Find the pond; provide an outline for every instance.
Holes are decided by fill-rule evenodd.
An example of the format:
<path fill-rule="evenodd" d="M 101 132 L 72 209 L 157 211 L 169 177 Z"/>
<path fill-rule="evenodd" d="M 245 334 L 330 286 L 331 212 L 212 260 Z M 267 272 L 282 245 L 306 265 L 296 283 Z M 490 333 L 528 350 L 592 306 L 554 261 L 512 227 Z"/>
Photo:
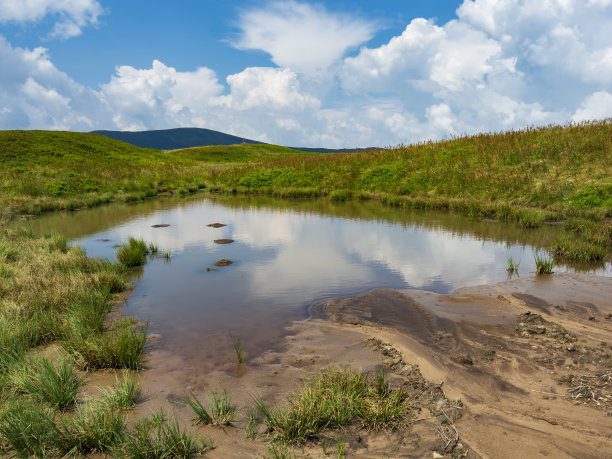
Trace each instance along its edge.
<path fill-rule="evenodd" d="M 419 289 L 448 294 L 457 287 L 494 283 L 508 279 L 506 267 L 508 256 L 520 263 L 519 274 L 525 276 L 534 274 L 534 253 L 549 246 L 560 230 L 558 226 L 549 225 L 533 230 L 524 230 L 514 225 L 474 219 L 451 213 L 403 210 L 386 207 L 376 202 L 334 202 L 327 200 L 279 200 L 262 197 L 209 196 L 194 195 L 182 198 L 163 198 L 136 204 L 114 204 L 82 211 L 51 214 L 29 222 L 35 231 L 59 231 L 92 257 L 115 258 L 116 246 L 131 237 L 141 238 L 171 253 L 169 260 L 159 257 L 150 259 L 143 268 L 134 270 L 133 278 L 136 288 L 124 307 L 126 314 L 149 322 L 149 332 L 161 336 L 159 347 L 187 358 L 201 359 L 204 354 L 211 356 L 210 362 L 226 359 L 231 351 L 232 337 L 239 338 L 251 357 L 277 345 L 287 333 L 284 326 L 297 319 L 306 318 L 310 304 L 325 298 L 354 295 L 376 288 Z M 611 263 L 583 267 L 556 266 L 555 271 L 587 270 L 599 275 L 612 276 Z M 233 261 L 230 266 L 214 266 L 221 259 Z M 231 238 L 232 243 L 220 244 L 214 241 Z M 216 222 L 226 225 L 218 228 L 207 226 Z"/>

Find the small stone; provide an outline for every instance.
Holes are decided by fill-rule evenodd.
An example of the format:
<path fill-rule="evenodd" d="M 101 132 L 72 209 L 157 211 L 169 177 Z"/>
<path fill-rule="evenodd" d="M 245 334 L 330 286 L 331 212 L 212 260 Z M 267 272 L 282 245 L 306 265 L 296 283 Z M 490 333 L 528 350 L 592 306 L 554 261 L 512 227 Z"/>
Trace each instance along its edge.
<path fill-rule="evenodd" d="M 228 266 L 232 264 L 233 263 L 231 260 L 223 259 L 219 259 L 215 264 L 215 266 L 220 266 L 218 267 L 224 266 Z"/>

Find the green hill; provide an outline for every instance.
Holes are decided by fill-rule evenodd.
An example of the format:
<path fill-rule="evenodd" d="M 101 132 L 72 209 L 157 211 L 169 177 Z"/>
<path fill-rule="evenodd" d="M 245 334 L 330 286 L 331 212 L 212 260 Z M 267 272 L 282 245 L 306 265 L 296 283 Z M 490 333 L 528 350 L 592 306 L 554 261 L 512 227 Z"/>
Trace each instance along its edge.
<path fill-rule="evenodd" d="M 214 191 L 275 194 L 290 197 L 327 196 L 331 199 L 374 199 L 389 205 L 411 207 L 453 209 L 475 216 L 517 221 L 523 227 L 539 226 L 546 220 L 578 218 L 602 222 L 597 228 L 609 227 L 612 214 L 612 123 L 608 121 L 563 127 L 558 126 L 497 134 L 484 134 L 439 142 L 353 153 L 314 154 L 268 144 L 247 144 L 201 147 L 164 152 L 141 148 L 96 134 L 38 131 L 0 131 L 0 210 L 5 216 L 95 205 L 113 200 L 136 200 L 164 193 L 185 193 L 205 188 Z M 609 236 L 585 224 L 571 221 L 585 244 L 577 255 L 561 247 L 556 250 L 573 258 L 601 258 L 609 246 Z"/>
<path fill-rule="evenodd" d="M 145 148 L 153 148 L 161 150 L 166 150 L 187 148 L 199 146 L 216 145 L 230 145 L 243 143 L 254 144 L 262 143 L 260 142 L 243 138 L 208 129 L 196 128 L 176 128 L 172 129 L 143 131 L 110 131 L 106 130 L 94 131 L 92 133 L 101 134 L 137 146 Z"/>

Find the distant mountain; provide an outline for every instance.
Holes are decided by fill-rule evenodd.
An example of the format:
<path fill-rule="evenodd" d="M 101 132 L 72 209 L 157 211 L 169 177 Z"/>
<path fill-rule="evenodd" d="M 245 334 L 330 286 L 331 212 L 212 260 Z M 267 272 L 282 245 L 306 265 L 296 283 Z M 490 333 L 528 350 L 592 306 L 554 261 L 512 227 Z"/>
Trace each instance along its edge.
<path fill-rule="evenodd" d="M 256 144 L 263 143 L 235 136 L 212 130 L 199 128 L 177 128 L 175 129 L 140 131 L 114 131 L 102 130 L 92 131 L 92 133 L 101 134 L 114 139 L 123 141 L 142 148 L 152 148 L 160 150 L 169 150 L 212 145 L 230 145 L 242 143 Z"/>
<path fill-rule="evenodd" d="M 140 131 L 118 131 L 100 130 L 92 131 L 92 133 L 100 134 L 114 139 L 123 141 L 142 148 L 152 148 L 160 150 L 170 150 L 194 147 L 216 145 L 231 145 L 243 143 L 256 144 L 264 143 L 239 137 L 208 129 L 198 128 L 175 128 L 175 129 Z M 339 149 L 288 147 L 298 150 L 312 152 L 330 153 L 359 151 L 371 149 L 371 148 Z"/>

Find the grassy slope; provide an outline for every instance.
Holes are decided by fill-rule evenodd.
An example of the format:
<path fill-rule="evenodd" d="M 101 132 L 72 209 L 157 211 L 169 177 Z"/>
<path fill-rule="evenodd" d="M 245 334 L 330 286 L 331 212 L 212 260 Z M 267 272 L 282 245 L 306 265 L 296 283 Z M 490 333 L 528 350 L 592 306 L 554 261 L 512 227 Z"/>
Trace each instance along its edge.
<path fill-rule="evenodd" d="M 219 191 L 234 191 L 292 196 L 328 195 L 332 199 L 376 199 L 388 204 L 409 207 L 451 208 L 470 214 L 518 221 L 524 227 L 538 226 L 546 219 L 576 217 L 599 221 L 612 216 L 612 123 L 608 121 L 577 126 L 545 128 L 499 134 L 485 134 L 440 142 L 354 153 L 312 154 L 273 145 L 249 144 L 215 147 L 200 147 L 164 152 L 140 148 L 96 134 L 38 131 L 0 131 L 0 193 L 3 197 L 0 212 L 8 215 L 96 205 L 113 200 L 137 200 L 167 192 L 184 193 L 202 188 Z M 609 248 L 609 228 L 573 221 L 570 228 L 588 245 L 599 245 L 598 250 L 582 245 L 580 255 L 558 246 L 556 251 L 577 259 L 601 258 Z"/>
<path fill-rule="evenodd" d="M 168 151 L 172 154 L 182 158 L 212 163 L 235 163 L 244 162 L 251 163 L 259 161 L 266 161 L 283 158 L 317 154 L 297 150 L 281 146 L 265 144 L 249 144 L 244 143 L 240 144 L 225 146 L 211 146 L 195 147 Z"/>
<path fill-rule="evenodd" d="M 214 178 L 219 183 L 247 189 L 279 189 L 285 187 L 313 187 L 320 191 L 351 195 L 367 193 L 430 199 L 466 199 L 481 202 L 502 202 L 507 204 L 545 209 L 563 213 L 596 213 L 601 217 L 610 216 L 612 205 L 612 123 L 600 123 L 590 125 L 548 128 L 494 135 L 482 135 L 435 143 L 358 153 L 286 158 L 226 170 Z"/>
<path fill-rule="evenodd" d="M 2 210 L 6 213 L 37 213 L 41 211 L 94 205 L 116 199 L 122 200 L 139 199 L 167 191 L 194 190 L 203 185 L 203 168 L 193 168 L 193 162 L 170 156 L 157 150 L 143 149 L 96 134 L 41 131 L 0 131 L 0 192 L 3 196 Z M 187 168 L 189 173 L 183 174 Z"/>

